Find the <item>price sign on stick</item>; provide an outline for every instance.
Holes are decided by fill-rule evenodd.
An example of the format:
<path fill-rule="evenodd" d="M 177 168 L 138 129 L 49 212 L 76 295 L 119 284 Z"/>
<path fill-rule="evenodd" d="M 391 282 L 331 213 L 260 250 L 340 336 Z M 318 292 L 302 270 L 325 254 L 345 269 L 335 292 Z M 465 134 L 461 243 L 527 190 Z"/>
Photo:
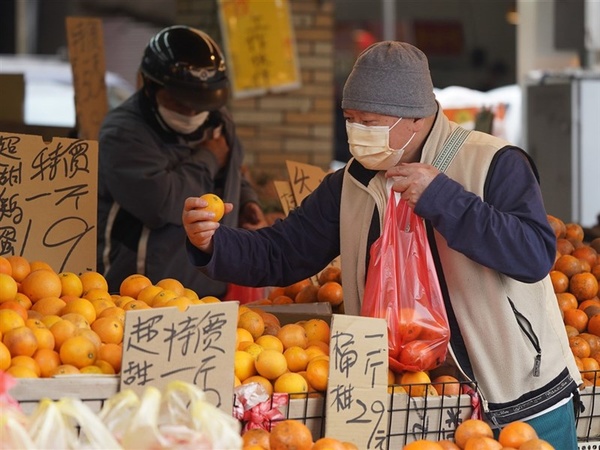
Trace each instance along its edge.
<path fill-rule="evenodd" d="M 207 401 L 231 414 L 233 403 L 234 372 L 233 367 L 238 305 L 237 301 L 190 306 L 183 312 L 174 307 L 128 311 L 125 323 L 120 389 L 129 388 L 141 395 L 147 385 L 163 389 L 170 381 L 179 380 L 197 385 L 205 392 Z"/>
<path fill-rule="evenodd" d="M 44 142 L 40 136 L 4 133 L 0 131 L 0 164 L 2 175 L 0 179 L 0 256 L 19 255 L 31 260 L 44 260 L 57 272 L 70 271 L 77 273 L 87 270 L 95 270 L 96 264 L 97 167 L 98 153 L 97 142 L 62 138 L 55 138 L 49 142 Z"/>
<path fill-rule="evenodd" d="M 67 40 L 69 51 L 69 56 L 72 68 L 75 97 L 75 106 L 79 136 L 86 139 L 98 139 L 99 132 L 102 121 L 108 110 L 108 101 L 105 80 L 105 61 L 102 26 L 101 20 L 97 18 L 88 18 L 66 17 Z"/>
<path fill-rule="evenodd" d="M 386 447 L 388 420 L 388 395 L 387 390 L 388 352 L 387 327 L 385 319 L 379 319 L 333 314 L 331 328 L 329 376 L 327 392 L 326 421 L 325 434 L 336 439 L 353 442 L 359 449 L 378 449 Z"/>

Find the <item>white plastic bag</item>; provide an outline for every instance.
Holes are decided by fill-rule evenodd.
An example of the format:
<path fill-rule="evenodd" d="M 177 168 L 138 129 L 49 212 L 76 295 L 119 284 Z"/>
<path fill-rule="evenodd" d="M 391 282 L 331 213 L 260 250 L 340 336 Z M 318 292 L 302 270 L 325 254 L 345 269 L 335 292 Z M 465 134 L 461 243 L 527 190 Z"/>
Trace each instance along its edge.
<path fill-rule="evenodd" d="M 28 432 L 36 448 L 52 450 L 65 450 L 96 449 L 100 450 L 109 449 L 120 449 L 121 447 L 97 415 L 90 410 L 82 401 L 76 398 L 66 398 L 56 401 L 45 398 L 40 400 L 36 409 L 30 416 Z"/>

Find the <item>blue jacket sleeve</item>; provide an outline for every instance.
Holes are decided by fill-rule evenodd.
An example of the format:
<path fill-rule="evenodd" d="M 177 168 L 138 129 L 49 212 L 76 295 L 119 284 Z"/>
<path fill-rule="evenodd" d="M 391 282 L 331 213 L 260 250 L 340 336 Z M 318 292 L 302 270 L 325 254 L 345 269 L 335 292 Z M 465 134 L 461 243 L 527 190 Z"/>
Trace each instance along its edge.
<path fill-rule="evenodd" d="M 253 231 L 220 226 L 214 236 L 214 250 L 212 256 L 208 256 L 192 246 L 189 242 L 187 246 L 190 259 L 199 269 L 213 279 L 249 286 L 285 286 L 313 275 L 322 269 L 339 255 L 340 248 L 339 235 L 339 214 L 343 169 L 326 176 L 317 189 L 304 199 L 301 205 L 291 212 L 285 219 L 275 222 L 272 226 Z"/>
<path fill-rule="evenodd" d="M 527 157 L 518 148 L 508 147 L 499 152 L 490 168 L 483 199 L 471 192 L 466 191 L 461 185 L 444 174 L 438 175 L 423 193 L 415 208 L 415 213 L 431 222 L 433 226 L 446 240 L 450 247 L 480 264 L 523 282 L 537 282 L 549 273 L 555 258 L 556 238 L 548 222 L 538 182 Z"/>

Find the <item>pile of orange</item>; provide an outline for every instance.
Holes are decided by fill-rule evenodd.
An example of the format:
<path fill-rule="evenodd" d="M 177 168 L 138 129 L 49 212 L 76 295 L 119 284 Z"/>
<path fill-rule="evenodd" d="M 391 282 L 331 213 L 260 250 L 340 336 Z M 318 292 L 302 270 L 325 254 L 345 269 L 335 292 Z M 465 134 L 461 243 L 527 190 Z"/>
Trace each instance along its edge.
<path fill-rule="evenodd" d="M 467 419 L 459 424 L 454 435 L 454 440 L 431 441 L 425 439 L 414 441 L 404 446 L 402 450 L 554 450 L 554 447 L 547 442 L 539 438 L 534 428 L 530 425 L 521 421 L 513 422 L 503 427 L 496 439 L 491 428 L 486 422 L 476 419 Z"/>
<path fill-rule="evenodd" d="M 242 434 L 243 445 L 242 450 L 287 450 L 291 449 L 300 450 L 358 450 L 357 446 L 349 442 L 327 437 L 320 438 L 314 441 L 311 430 L 303 423 L 297 420 L 289 419 L 274 423 L 270 432 L 260 428 L 249 429 Z"/>
<path fill-rule="evenodd" d="M 325 320 L 316 318 L 296 323 L 281 324 L 276 316 L 257 307 L 242 305 L 238 311 L 238 317 L 234 368 L 236 385 L 254 383 L 261 384 L 267 394 L 278 393 L 286 393 L 295 398 L 326 391 L 328 377 L 330 326 Z"/>
<path fill-rule="evenodd" d="M 557 243 L 557 251 L 555 261 L 549 276 L 562 314 L 571 350 L 582 373 L 586 385 L 600 383 L 600 377 L 596 377 L 596 371 L 600 370 L 600 301 L 599 294 L 600 272 L 600 237 L 588 242 L 584 242 L 584 229 L 577 223 L 565 223 L 557 217 L 549 215 L 548 219 L 555 232 Z"/>
<path fill-rule="evenodd" d="M 271 290 L 266 298 L 246 304 L 250 306 L 270 305 L 293 304 L 291 303 L 301 304 L 321 302 L 326 302 L 330 303 L 334 312 L 343 312 L 343 291 L 341 281 L 341 268 L 334 266 L 328 266 L 319 273 L 314 280 L 309 278 L 303 279 L 286 287 L 276 287 Z"/>
<path fill-rule="evenodd" d="M 138 274 L 132 275 L 123 280 L 118 294 L 109 294 L 107 280 L 99 272 L 89 271 L 79 274 L 68 272 L 57 273 L 50 265 L 42 261 L 30 261 L 20 256 L 0 257 L 0 368 L 15 377 L 49 377 L 59 374 L 94 373 L 99 374 L 115 374 L 120 372 L 125 315 L 128 310 L 173 306 L 185 309 L 190 305 L 218 301 L 215 297 L 199 299 L 197 294 L 184 286 L 177 279 L 166 278 L 154 284 L 146 276 Z"/>

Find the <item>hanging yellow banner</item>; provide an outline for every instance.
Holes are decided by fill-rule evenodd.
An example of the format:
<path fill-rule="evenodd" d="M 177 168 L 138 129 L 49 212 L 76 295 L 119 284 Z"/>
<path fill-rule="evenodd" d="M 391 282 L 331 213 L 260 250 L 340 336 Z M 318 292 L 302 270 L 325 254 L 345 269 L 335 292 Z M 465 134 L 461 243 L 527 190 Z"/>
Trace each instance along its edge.
<path fill-rule="evenodd" d="M 219 0 L 219 13 L 228 70 L 232 84 L 234 98 L 239 98 L 259 95 L 269 92 L 279 92 L 301 87 L 294 35 L 290 17 L 288 0 Z"/>

